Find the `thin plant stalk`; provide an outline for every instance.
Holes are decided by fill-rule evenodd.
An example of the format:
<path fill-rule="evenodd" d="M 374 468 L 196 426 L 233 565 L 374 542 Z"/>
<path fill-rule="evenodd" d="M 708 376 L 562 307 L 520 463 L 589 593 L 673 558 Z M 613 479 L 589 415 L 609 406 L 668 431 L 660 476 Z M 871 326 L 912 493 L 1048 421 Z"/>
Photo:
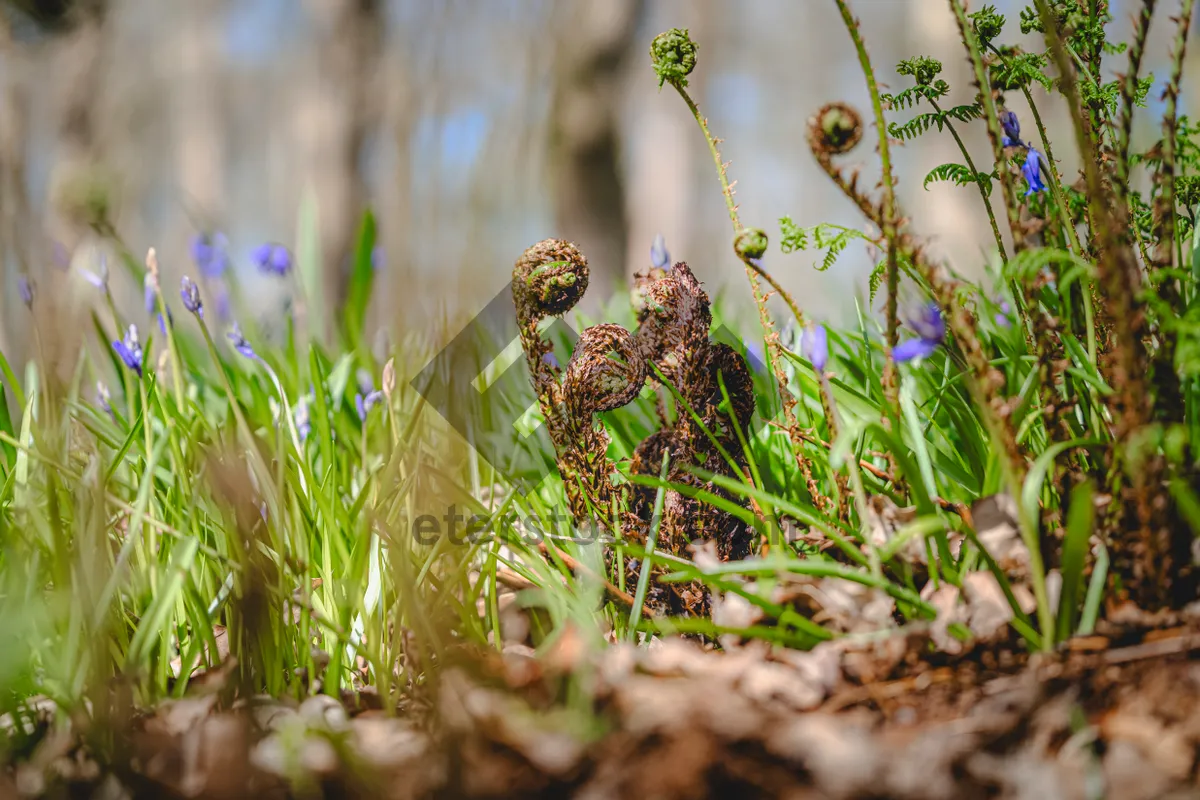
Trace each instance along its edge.
<path fill-rule="evenodd" d="M 888 134 L 881 97 L 870 58 L 860 32 L 858 22 L 853 15 L 846 0 L 834 0 L 853 43 L 863 72 L 870 97 L 878 136 L 878 148 L 882 169 L 882 180 L 883 194 L 881 230 L 887 243 L 887 287 L 886 334 L 889 351 L 898 344 L 898 254 L 896 245 L 897 229 L 895 182 L 892 167 Z"/>
<path fill-rule="evenodd" d="M 998 249 L 1002 261 L 1007 261 L 1008 257 L 987 190 L 981 183 L 975 182 L 981 196 Z M 970 154 L 952 122 L 948 118 L 946 124 L 959 149 L 963 156 L 967 166 L 973 173 L 978 174 L 978 171 Z M 930 105 L 941 114 L 942 110 L 935 100 L 929 99 Z"/>

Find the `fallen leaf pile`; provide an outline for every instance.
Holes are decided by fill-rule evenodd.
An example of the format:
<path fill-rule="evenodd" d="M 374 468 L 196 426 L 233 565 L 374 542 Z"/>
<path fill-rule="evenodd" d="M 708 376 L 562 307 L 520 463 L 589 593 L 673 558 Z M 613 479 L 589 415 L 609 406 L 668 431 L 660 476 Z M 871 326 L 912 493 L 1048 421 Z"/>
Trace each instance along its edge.
<path fill-rule="evenodd" d="M 444 670 L 421 718 L 354 711 L 321 694 L 294 705 L 264 699 L 240 700 L 221 710 L 215 694 L 166 702 L 119 737 L 126 762 L 99 764 L 68 726 L 50 726 L 31 754 L 0 777 L 0 797 L 48 796 L 70 786 L 77 796 L 104 797 L 486 797 L 568 794 L 585 798 L 736 796 L 836 798 L 1091 797 L 1151 798 L 1197 796 L 1197 754 L 1200 750 L 1200 665 L 1186 658 L 1200 643 L 1195 626 L 1148 635 L 1138 644 L 1108 649 L 1109 641 L 1080 640 L 1065 657 L 1034 659 L 1019 672 L 990 672 L 977 662 L 911 668 L 903 678 L 879 682 L 856 681 L 849 656 L 876 652 L 841 639 L 806 653 L 746 645 L 722 654 L 676 638 L 637 647 L 622 642 L 592 654 L 568 637 L 542 658 L 519 646 Z"/>

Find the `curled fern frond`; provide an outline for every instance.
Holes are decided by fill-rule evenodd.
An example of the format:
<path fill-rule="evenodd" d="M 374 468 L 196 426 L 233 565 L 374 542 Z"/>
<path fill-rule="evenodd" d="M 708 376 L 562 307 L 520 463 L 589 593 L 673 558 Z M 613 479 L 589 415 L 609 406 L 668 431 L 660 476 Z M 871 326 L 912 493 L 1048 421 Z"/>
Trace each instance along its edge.
<path fill-rule="evenodd" d="M 995 6 L 989 4 L 983 6 L 979 11 L 969 14 L 968 18 L 972 21 L 972 25 L 981 47 L 985 48 L 1001 33 L 1006 20 L 1004 15 L 998 13 Z"/>
<path fill-rule="evenodd" d="M 929 86 L 937 75 L 942 71 L 943 66 L 941 62 L 931 57 L 925 56 L 920 56 L 902 61 L 896 67 L 898 74 L 912 76 L 919 86 Z"/>

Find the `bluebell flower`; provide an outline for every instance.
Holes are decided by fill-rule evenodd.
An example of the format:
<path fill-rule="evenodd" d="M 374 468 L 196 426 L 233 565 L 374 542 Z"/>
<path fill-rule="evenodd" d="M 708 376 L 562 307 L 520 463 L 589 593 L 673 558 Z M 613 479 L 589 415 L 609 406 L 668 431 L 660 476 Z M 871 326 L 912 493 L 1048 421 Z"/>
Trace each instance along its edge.
<path fill-rule="evenodd" d="M 32 283 L 26 275 L 20 275 L 18 278 L 18 292 L 22 301 L 27 308 L 32 308 L 34 293 Z"/>
<path fill-rule="evenodd" d="M 828 362 L 829 353 L 828 349 L 827 332 L 824 326 L 820 324 L 813 324 L 805 329 L 801 338 L 802 352 L 810 361 L 817 372 L 824 372 Z"/>
<path fill-rule="evenodd" d="M 251 346 L 244 337 L 236 321 L 231 330 L 227 335 L 233 346 L 240 354 L 249 359 L 258 360 L 258 356 Z"/>
<path fill-rule="evenodd" d="M 1006 147 L 1023 145 L 1020 136 L 1020 123 L 1015 113 L 1010 110 L 1006 110 L 1000 113 L 999 118 L 1004 134 L 1002 137 L 1002 146 Z"/>
<path fill-rule="evenodd" d="M 228 241 L 224 234 L 218 232 L 213 234 L 207 233 L 198 233 L 192 239 L 190 245 L 191 257 L 203 276 L 210 278 L 216 278 L 221 276 L 229 266 Z"/>
<path fill-rule="evenodd" d="M 190 312 L 194 314 L 202 320 L 204 316 L 203 307 L 199 292 L 199 288 L 195 282 L 188 276 L 184 276 L 181 281 L 181 296 L 184 307 Z"/>
<path fill-rule="evenodd" d="M 656 235 L 650 250 L 651 262 L 653 266 L 659 269 L 667 269 L 671 266 L 670 255 L 665 245 L 665 241 L 661 233 Z"/>
<path fill-rule="evenodd" d="M 910 339 L 897 345 L 893 351 L 893 358 L 897 363 L 928 357 L 944 342 L 946 333 L 945 323 L 940 310 L 935 303 L 928 303 L 921 308 L 918 315 L 906 320 L 907 325 L 917 334 L 917 338 Z"/>
<path fill-rule="evenodd" d="M 218 282 L 214 290 L 215 294 L 215 304 L 218 319 L 223 322 L 228 322 L 232 317 L 232 309 L 231 296 L 228 287 L 222 282 Z"/>
<path fill-rule="evenodd" d="M 374 390 L 373 374 L 368 369 L 364 368 L 359 368 L 356 372 L 356 380 L 360 392 L 366 394 Z"/>
<path fill-rule="evenodd" d="M 151 273 L 147 273 L 144 279 L 144 301 L 147 313 L 154 313 L 157 306 L 157 282 L 155 276 Z"/>
<path fill-rule="evenodd" d="M 105 255 L 101 254 L 96 272 L 81 267 L 80 272 L 85 279 L 96 288 L 106 293 L 108 290 L 108 276 L 107 259 Z"/>
<path fill-rule="evenodd" d="M 158 327 L 160 331 L 164 336 L 167 335 L 168 322 L 173 328 L 173 315 L 169 306 L 166 307 L 167 313 L 165 319 L 162 313 L 156 315 Z"/>
<path fill-rule="evenodd" d="M 1034 193 L 1043 191 L 1047 188 L 1041 177 L 1042 156 L 1035 148 L 1028 148 L 1025 162 L 1022 168 L 1023 174 L 1029 186 L 1025 193 L 1026 197 Z"/>
<path fill-rule="evenodd" d="M 1011 311 L 1011 307 L 1007 300 L 1000 299 L 997 304 L 998 310 L 994 316 L 994 320 L 998 326 L 1005 328 L 1011 327 L 1011 321 L 1010 317 Z"/>
<path fill-rule="evenodd" d="M 549 351 L 542 358 L 543 363 L 553 368 L 557 368 L 561 365 L 553 351 Z"/>
<path fill-rule="evenodd" d="M 102 409 L 112 417 L 114 414 L 111 404 L 111 395 L 106 385 L 102 381 L 97 381 L 96 386 L 96 400 Z"/>
<path fill-rule="evenodd" d="M 260 271 L 280 276 L 286 275 L 290 269 L 292 264 L 291 254 L 283 245 L 274 243 L 264 243 L 253 250 L 250 257 Z"/>
<path fill-rule="evenodd" d="M 385 254 L 382 247 L 379 245 L 375 245 L 371 253 L 371 257 L 370 261 L 372 270 L 377 271 L 383 267 L 385 263 Z"/>
<path fill-rule="evenodd" d="M 116 340 L 112 342 L 113 349 L 122 360 L 127 367 L 137 373 L 140 378 L 143 373 L 143 361 L 144 355 L 140 342 L 136 325 L 131 324 L 123 340 Z"/>
<path fill-rule="evenodd" d="M 301 397 L 298 401 L 297 405 L 293 414 L 293 420 L 301 443 L 304 443 L 311 432 L 312 428 L 308 407 L 308 401 L 306 397 Z"/>
<path fill-rule="evenodd" d="M 384 396 L 382 391 L 378 390 L 372 390 L 365 394 L 360 393 L 356 394 L 355 401 L 356 407 L 360 421 L 365 421 L 372 408 L 382 400 Z"/>

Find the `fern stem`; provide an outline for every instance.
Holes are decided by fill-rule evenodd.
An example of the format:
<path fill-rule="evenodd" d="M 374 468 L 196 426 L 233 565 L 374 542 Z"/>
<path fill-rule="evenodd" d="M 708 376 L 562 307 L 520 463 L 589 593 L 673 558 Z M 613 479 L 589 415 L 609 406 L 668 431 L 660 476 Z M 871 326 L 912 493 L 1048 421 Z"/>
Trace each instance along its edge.
<path fill-rule="evenodd" d="M 1196 0 L 1182 0 L 1181 7 L 1172 53 L 1172 69 L 1170 79 L 1164 91 L 1166 106 L 1162 125 L 1163 131 L 1162 161 L 1156 178 L 1159 188 L 1155 211 L 1159 230 L 1154 264 L 1160 268 L 1170 267 L 1173 262 L 1175 231 L 1175 174 L 1177 107 L 1188 32 Z M 1172 282 L 1164 281 L 1164 285 Z"/>
<path fill-rule="evenodd" d="M 1062 188 L 1062 177 L 1053 154 L 1053 150 L 1042 119 L 1028 87 L 1023 87 L 1023 92 L 1029 106 L 1045 152 L 1046 157 L 1045 161 L 1049 168 L 1051 176 L 1050 188 L 1055 202 L 1058 207 L 1062 223 L 1072 248 L 1077 255 L 1083 256 L 1083 248 L 1070 213 L 1065 194 Z"/>
<path fill-rule="evenodd" d="M 1005 202 L 1008 220 L 1015 250 L 1019 252 L 1024 248 L 1024 237 L 1021 227 L 1012 176 L 1008 169 L 1002 141 L 1001 126 L 980 50 L 979 43 L 961 0 L 949 0 L 953 12 L 972 65 L 996 166 Z"/>
<path fill-rule="evenodd" d="M 735 235 L 742 230 L 743 226 L 740 221 L 736 205 L 733 199 L 733 190 L 728 178 L 726 166 L 722 159 L 718 149 L 718 142 L 709 129 L 706 118 L 702 115 L 698 107 L 683 86 L 673 81 L 671 85 L 676 89 L 694 117 L 704 136 L 715 165 L 730 219 L 733 226 Z"/>
<path fill-rule="evenodd" d="M 765 352 L 769 367 L 776 379 L 785 423 L 797 462 L 805 479 L 814 503 L 820 507 L 828 503 L 820 492 L 812 473 L 809 461 L 804 457 L 799 425 L 795 412 L 796 401 L 788 387 L 788 379 L 782 367 L 782 351 L 766 302 L 766 298 L 758 279 L 759 275 L 778 293 L 795 316 L 798 325 L 803 325 L 803 316 L 793 298 L 753 259 L 743 257 L 739 254 L 745 269 L 764 334 Z M 696 121 L 705 139 L 716 168 L 735 238 L 743 229 L 733 197 L 733 187 L 728 178 L 727 169 L 718 149 L 718 140 L 713 136 L 706 120 L 684 86 L 672 80 L 671 84 L 683 100 Z"/>
<path fill-rule="evenodd" d="M 896 243 L 897 229 L 895 193 L 895 182 L 892 167 L 886 121 L 884 116 L 883 105 L 872 65 L 856 19 L 850 11 L 847 0 L 835 0 L 844 23 L 854 45 L 871 100 L 879 142 L 878 149 L 881 161 L 883 193 L 882 233 L 887 243 L 887 342 L 889 349 L 894 348 L 898 341 L 898 256 Z"/>
<path fill-rule="evenodd" d="M 994 213 L 988 193 L 982 184 L 976 181 L 977 186 L 984 204 L 1002 261 L 1007 261 L 1008 257 Z M 963 156 L 967 166 L 974 174 L 979 175 L 978 171 L 965 145 L 953 124 L 947 119 L 947 127 L 958 146 Z M 931 106 L 941 114 L 942 110 L 934 100 L 929 99 Z"/>
<path fill-rule="evenodd" d="M 1151 394 L 1147 385 L 1147 353 L 1143 335 L 1146 319 L 1140 299 L 1143 281 L 1138 261 L 1124 232 L 1130 223 L 1128 209 L 1115 199 L 1111 185 L 1102 170 L 1089 118 L 1081 101 L 1076 74 L 1048 0 L 1035 0 L 1047 41 L 1059 73 L 1059 83 L 1071 113 L 1087 186 L 1093 240 L 1097 247 L 1098 275 L 1112 332 L 1108 381 L 1115 391 L 1111 406 L 1117 445 L 1112 456 L 1128 463 L 1131 442 L 1149 420 Z M 1132 525 L 1122 524 L 1119 518 L 1107 523 L 1112 542 L 1114 570 L 1123 581 L 1135 603 L 1156 605 L 1167 588 L 1161 580 L 1165 554 L 1160 546 L 1160 515 L 1156 510 L 1153 496 L 1159 489 L 1161 463 L 1153 460 L 1134 471 L 1129 480 L 1131 484 Z M 1124 470 L 1114 469 L 1114 496 L 1120 496 Z"/>
<path fill-rule="evenodd" d="M 1157 0 L 1143 0 L 1143 5 L 1136 19 L 1132 43 L 1130 47 L 1129 65 L 1122 83 L 1122 105 L 1119 120 L 1115 157 L 1115 162 L 1117 178 L 1116 185 L 1119 191 L 1126 192 L 1129 172 L 1128 158 L 1138 76 L 1150 24 L 1155 8 Z"/>
<path fill-rule="evenodd" d="M 1051 178 L 1050 187 L 1052 195 L 1058 208 L 1062 223 L 1070 243 L 1070 248 L 1078 255 L 1083 256 L 1082 246 L 1070 214 L 1062 187 L 1062 177 L 1053 153 L 1053 149 L 1037 106 L 1027 85 L 1022 85 L 1021 90 L 1029 107 L 1042 144 Z M 1008 58 L 993 45 L 989 43 L 988 50 L 1007 64 Z"/>

